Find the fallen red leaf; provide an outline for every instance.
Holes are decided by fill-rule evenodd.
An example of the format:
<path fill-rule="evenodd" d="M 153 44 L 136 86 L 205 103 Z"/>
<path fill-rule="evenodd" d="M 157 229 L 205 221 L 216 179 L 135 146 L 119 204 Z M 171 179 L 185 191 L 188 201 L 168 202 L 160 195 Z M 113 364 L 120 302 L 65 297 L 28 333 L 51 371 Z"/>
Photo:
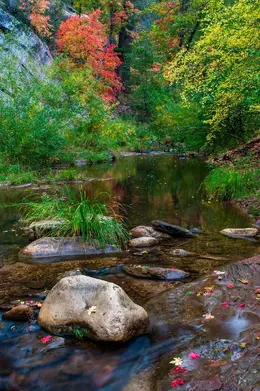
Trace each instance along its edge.
<path fill-rule="evenodd" d="M 173 374 L 178 373 L 182 373 L 187 372 L 187 369 L 183 367 L 177 366 L 176 365 L 175 369 L 173 369 L 172 368 L 171 373 L 175 373 Z"/>
<path fill-rule="evenodd" d="M 179 385 L 184 385 L 185 383 L 185 381 L 181 379 L 177 379 L 173 381 L 172 382 L 172 387 L 177 387 Z"/>
<path fill-rule="evenodd" d="M 245 307 L 245 304 L 241 304 L 243 303 L 239 304 L 240 309 L 241 308 Z"/>
<path fill-rule="evenodd" d="M 231 289 L 235 287 L 234 286 L 233 284 L 227 284 L 227 288 Z"/>
<path fill-rule="evenodd" d="M 191 352 L 191 354 L 190 352 L 188 356 L 193 360 L 197 360 L 196 359 L 201 357 L 201 355 L 196 352 Z"/>
<path fill-rule="evenodd" d="M 224 307 L 229 307 L 229 303 L 228 302 L 224 302 L 220 304 Z"/>
<path fill-rule="evenodd" d="M 49 335 L 48 336 L 41 338 L 41 342 L 44 344 L 50 341 L 52 337 Z"/>

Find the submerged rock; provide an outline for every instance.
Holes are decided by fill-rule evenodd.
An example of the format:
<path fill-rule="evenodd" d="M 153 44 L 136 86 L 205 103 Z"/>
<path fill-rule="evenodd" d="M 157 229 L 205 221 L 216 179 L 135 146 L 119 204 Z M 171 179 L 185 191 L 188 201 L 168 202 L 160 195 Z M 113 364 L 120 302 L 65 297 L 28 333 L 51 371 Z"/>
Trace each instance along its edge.
<path fill-rule="evenodd" d="M 137 227 L 136 227 L 131 230 L 131 234 L 133 238 L 148 237 L 152 237 L 158 239 L 163 239 L 168 240 L 166 239 L 171 239 L 171 236 L 165 233 L 156 231 L 153 227 L 147 226 L 139 226 Z"/>
<path fill-rule="evenodd" d="M 75 276 L 64 278 L 55 285 L 48 295 L 41 308 L 38 319 L 38 324 L 49 332 L 57 334 L 66 334 L 75 335 L 76 331 L 80 332 L 82 336 L 95 340 L 115 342 L 116 341 L 124 342 L 135 336 L 142 334 L 146 332 L 149 324 L 148 316 L 145 310 L 141 307 L 135 304 L 119 286 L 105 281 L 85 276 Z"/>
<path fill-rule="evenodd" d="M 10 310 L 4 313 L 3 315 L 3 319 L 14 320 L 28 320 L 32 318 L 33 316 L 33 308 L 26 305 L 19 305 L 15 307 L 14 307 Z"/>
<path fill-rule="evenodd" d="M 148 266 L 136 265 L 125 265 L 123 268 L 126 273 L 136 277 L 143 278 L 149 278 L 163 280 L 181 280 L 189 276 L 189 273 L 188 273 L 184 271 L 173 268 L 152 267 Z"/>
<path fill-rule="evenodd" d="M 133 239 L 129 242 L 129 246 L 132 247 L 149 247 L 154 246 L 159 244 L 159 240 L 155 238 L 151 237 L 147 237 L 143 236 L 145 237 L 141 237 Z"/>
<path fill-rule="evenodd" d="M 109 245 L 108 244 L 105 248 L 97 247 L 88 244 L 83 241 L 81 237 L 71 238 L 59 238 L 43 237 L 31 243 L 19 252 L 19 259 L 22 260 L 53 258 L 57 257 L 60 258 L 67 258 L 72 256 L 91 255 L 95 255 L 112 254 L 120 252 L 116 247 Z"/>
<path fill-rule="evenodd" d="M 191 255 L 192 255 L 192 253 L 182 249 L 175 249 L 171 251 L 170 254 L 176 256 L 185 257 Z"/>
<path fill-rule="evenodd" d="M 202 230 L 199 228 L 193 227 L 195 228 L 193 228 L 189 231 L 194 234 L 198 234 L 202 233 Z"/>
<path fill-rule="evenodd" d="M 155 220 L 156 221 L 152 221 L 152 225 L 155 230 L 163 232 L 172 236 L 175 237 L 191 238 L 195 236 L 188 230 L 179 226 L 174 225 L 166 223 L 161 221 Z"/>
<path fill-rule="evenodd" d="M 255 237 L 258 233 L 258 232 L 257 228 L 226 228 L 219 232 L 222 234 L 226 236 L 234 238 L 249 237 Z"/>

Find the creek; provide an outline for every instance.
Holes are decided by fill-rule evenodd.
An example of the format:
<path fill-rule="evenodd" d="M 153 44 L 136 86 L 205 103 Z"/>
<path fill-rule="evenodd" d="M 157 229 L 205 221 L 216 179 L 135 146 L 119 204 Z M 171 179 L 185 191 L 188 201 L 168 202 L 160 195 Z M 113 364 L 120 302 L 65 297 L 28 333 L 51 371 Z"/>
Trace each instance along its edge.
<path fill-rule="evenodd" d="M 251 227 L 253 223 L 252 219 L 236 206 L 230 203 L 208 198 L 204 193 L 201 185 L 209 169 L 204 161 L 197 159 L 187 159 L 168 154 L 121 157 L 113 163 L 107 163 L 79 168 L 90 179 L 83 184 L 68 185 L 77 192 L 82 185 L 90 198 L 98 196 L 106 202 L 108 193 L 123 206 L 127 225 L 129 229 L 139 225 L 149 225 L 155 219 L 189 228 L 200 228 L 201 232 L 193 239 L 173 239 L 170 243 L 151 249 L 144 253 L 132 250 L 124 255 L 104 258 L 78 259 L 48 264 L 20 264 L 17 257 L 19 250 L 29 242 L 16 225 L 21 215 L 17 204 L 26 198 L 32 198 L 41 191 L 53 192 L 52 186 L 43 190 L 30 187 L 0 189 L 0 204 L 14 204 L 0 209 L 0 262 L 4 265 L 0 272 L 0 303 L 42 299 L 53 285 L 58 274 L 65 271 L 80 268 L 88 275 L 114 282 L 121 286 L 133 300 L 147 309 L 153 326 L 152 334 L 136 338 L 123 345 L 102 344 L 80 339 L 53 337 L 51 343 L 42 345 L 41 338 L 47 335 L 37 324 L 36 318 L 33 322 L 0 321 L 0 390 L 57 391 L 71 391 L 77 389 L 91 391 L 142 391 L 153 390 L 151 375 L 156 378 L 157 390 L 167 391 L 172 388 L 166 380 L 168 357 L 188 345 L 202 326 L 197 318 L 196 309 L 188 306 L 194 325 L 185 326 L 181 322 L 172 324 L 172 317 L 176 317 L 176 302 L 175 289 L 182 289 L 187 282 L 166 282 L 138 279 L 125 275 L 121 265 L 128 263 L 180 268 L 191 273 L 187 283 L 191 284 L 218 269 L 237 261 L 257 254 L 259 247 L 256 241 L 226 238 L 218 232 L 224 228 Z M 222 337 L 236 341 L 239 333 L 258 321 L 254 316 L 243 317 L 236 312 L 222 324 Z M 176 247 L 192 252 L 193 256 L 185 257 L 172 256 L 171 252 Z M 218 326 L 209 331 L 211 340 L 221 338 Z"/>

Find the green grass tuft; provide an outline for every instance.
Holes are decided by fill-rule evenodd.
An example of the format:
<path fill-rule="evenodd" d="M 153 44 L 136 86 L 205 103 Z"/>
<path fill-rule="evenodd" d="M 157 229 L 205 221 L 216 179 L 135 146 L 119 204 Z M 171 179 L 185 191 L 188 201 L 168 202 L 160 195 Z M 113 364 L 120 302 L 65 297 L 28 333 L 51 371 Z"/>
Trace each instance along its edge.
<path fill-rule="evenodd" d="M 208 175 L 204 181 L 204 187 L 208 194 L 214 197 L 222 199 L 239 199 L 245 196 L 253 193 L 259 189 L 260 169 L 248 168 L 242 170 L 236 169 L 232 167 L 219 167 L 212 170 Z"/>
<path fill-rule="evenodd" d="M 96 245 L 104 248 L 108 244 L 113 245 L 119 248 L 125 245 L 129 238 L 128 232 L 124 226 L 122 219 L 115 211 L 114 205 L 110 203 L 106 205 L 95 200 L 91 202 L 87 197 L 82 188 L 78 195 L 67 187 L 62 194 L 49 195 L 43 194 L 38 202 L 31 201 L 25 202 L 20 206 L 24 214 L 23 219 L 26 224 L 42 220 L 55 219 L 65 222 L 60 226 L 53 229 L 50 233 L 51 236 L 60 236 L 64 237 L 69 236 L 82 236 L 83 240 L 90 244 Z M 116 207 L 121 207 L 118 203 Z"/>

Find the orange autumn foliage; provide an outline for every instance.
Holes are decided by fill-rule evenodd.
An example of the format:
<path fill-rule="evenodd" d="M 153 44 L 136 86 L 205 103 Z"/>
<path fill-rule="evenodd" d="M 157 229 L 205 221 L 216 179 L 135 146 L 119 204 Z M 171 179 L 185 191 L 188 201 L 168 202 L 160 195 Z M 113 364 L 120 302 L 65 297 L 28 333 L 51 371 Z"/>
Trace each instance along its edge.
<path fill-rule="evenodd" d="M 79 67 L 90 67 L 96 77 L 100 82 L 100 91 L 105 101 L 113 101 L 116 93 L 121 89 L 122 85 L 120 80 L 115 71 L 117 67 L 121 64 L 118 54 L 114 52 L 114 45 L 107 46 L 107 26 L 98 20 L 101 14 L 101 10 L 97 10 L 86 16 L 74 16 L 61 23 L 60 27 L 57 33 L 57 38 L 56 42 L 58 50 L 69 56 L 71 60 Z"/>
<path fill-rule="evenodd" d="M 49 22 L 50 20 L 50 16 L 45 15 L 46 11 L 49 9 L 50 5 L 50 1 L 48 0 L 22 0 L 20 7 L 20 9 L 27 13 L 29 17 L 31 25 L 34 27 L 37 32 L 38 33 L 43 36 L 47 36 L 47 37 L 51 35 L 51 26 Z"/>

